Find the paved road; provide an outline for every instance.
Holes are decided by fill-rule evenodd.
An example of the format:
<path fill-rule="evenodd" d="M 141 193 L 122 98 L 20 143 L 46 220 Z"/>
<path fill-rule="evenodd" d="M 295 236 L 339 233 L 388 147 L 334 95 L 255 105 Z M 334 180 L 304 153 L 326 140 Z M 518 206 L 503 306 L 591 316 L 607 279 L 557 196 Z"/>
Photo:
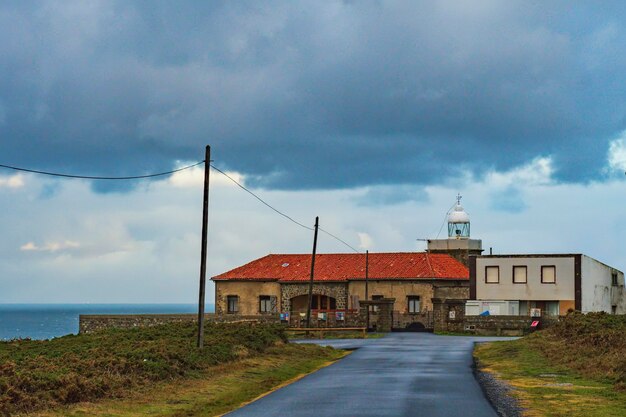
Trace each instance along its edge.
<path fill-rule="evenodd" d="M 298 381 L 229 414 L 230 417 L 279 416 L 307 417 L 312 416 L 447 416 L 498 417 L 484 396 L 472 373 L 472 350 L 475 342 L 494 338 L 439 336 L 427 333 L 393 333 L 384 338 L 355 341 L 328 340 L 321 343 L 342 348 L 359 348 L 349 356 Z"/>

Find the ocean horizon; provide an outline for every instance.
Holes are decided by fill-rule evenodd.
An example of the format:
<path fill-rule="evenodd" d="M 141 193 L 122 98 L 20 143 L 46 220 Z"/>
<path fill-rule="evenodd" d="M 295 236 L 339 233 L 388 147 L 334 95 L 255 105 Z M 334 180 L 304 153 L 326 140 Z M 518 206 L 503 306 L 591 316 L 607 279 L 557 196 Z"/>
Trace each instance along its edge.
<path fill-rule="evenodd" d="M 160 314 L 197 313 L 197 304 L 164 303 L 134 304 L 121 303 L 117 304 L 92 304 L 88 303 L 80 304 L 52 304 L 17 303 L 13 304 L 0 304 L 0 340 L 24 339 L 43 340 L 78 333 L 79 327 L 79 315 L 84 314 Z M 214 312 L 214 304 L 207 304 L 205 309 L 207 313 Z"/>

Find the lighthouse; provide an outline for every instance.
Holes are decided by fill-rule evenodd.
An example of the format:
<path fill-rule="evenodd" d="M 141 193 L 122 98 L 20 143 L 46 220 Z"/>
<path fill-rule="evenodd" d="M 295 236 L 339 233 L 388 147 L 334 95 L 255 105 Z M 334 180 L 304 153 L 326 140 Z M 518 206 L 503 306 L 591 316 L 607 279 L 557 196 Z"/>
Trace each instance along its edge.
<path fill-rule="evenodd" d="M 461 204 L 462 195 L 458 194 L 456 198 L 456 203 L 452 209 L 447 213 L 448 231 L 448 239 L 428 239 L 427 244 L 427 249 L 429 253 L 445 253 L 454 257 L 467 266 L 469 265 L 469 257 L 481 255 L 482 251 L 482 240 L 478 239 L 472 239 L 470 236 L 470 217 Z"/>
<path fill-rule="evenodd" d="M 468 214 L 461 205 L 462 196 L 458 193 L 457 198 L 457 203 L 448 215 L 447 219 L 448 221 L 448 239 L 469 239 L 470 235 L 470 220 Z"/>

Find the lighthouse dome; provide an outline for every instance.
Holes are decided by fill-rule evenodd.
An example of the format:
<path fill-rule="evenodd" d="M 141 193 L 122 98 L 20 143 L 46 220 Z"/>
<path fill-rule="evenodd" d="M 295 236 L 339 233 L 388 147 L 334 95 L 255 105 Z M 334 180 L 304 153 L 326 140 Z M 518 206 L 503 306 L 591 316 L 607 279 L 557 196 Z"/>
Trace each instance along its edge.
<path fill-rule="evenodd" d="M 469 223 L 470 221 L 469 216 L 462 206 L 459 204 L 457 204 L 448 216 L 448 223 Z"/>

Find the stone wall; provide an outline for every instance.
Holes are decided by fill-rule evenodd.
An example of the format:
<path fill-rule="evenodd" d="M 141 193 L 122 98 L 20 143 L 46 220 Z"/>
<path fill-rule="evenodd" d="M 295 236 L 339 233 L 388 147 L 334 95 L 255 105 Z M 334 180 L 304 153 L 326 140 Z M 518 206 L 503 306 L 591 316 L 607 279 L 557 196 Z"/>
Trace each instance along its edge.
<path fill-rule="evenodd" d="M 527 316 L 505 316 L 499 315 L 497 316 L 465 316 L 464 325 L 463 330 L 469 332 L 479 335 L 517 336 L 521 336 L 530 332 L 530 325 L 534 319 Z"/>
<path fill-rule="evenodd" d="M 353 311 L 346 311 L 344 315 L 344 320 L 337 320 L 334 312 L 327 312 L 325 320 L 321 320 L 318 315 L 318 314 L 311 313 L 310 327 L 366 327 L 365 317 L 360 315 L 359 312 Z M 306 327 L 306 316 L 303 317 L 298 314 L 293 314 L 290 316 L 289 327 Z"/>
<path fill-rule="evenodd" d="M 143 315 L 79 315 L 79 334 L 90 333 L 113 328 L 122 329 L 154 326 L 172 323 L 197 322 L 197 314 L 147 314 Z M 204 319 L 208 322 L 239 322 L 243 321 L 266 322 L 279 322 L 278 315 L 266 316 L 253 316 L 231 315 L 217 316 L 214 314 L 206 314 Z"/>
<path fill-rule="evenodd" d="M 464 327 L 465 309 L 465 299 L 449 299 L 433 298 L 433 303 L 434 307 L 433 312 L 434 318 L 434 328 L 435 332 L 456 332 L 463 331 Z"/>
<path fill-rule="evenodd" d="M 374 306 L 377 310 L 377 315 L 374 322 L 371 317 L 370 315 L 369 327 L 374 329 L 379 332 L 391 332 L 393 328 L 393 307 L 395 302 L 395 298 L 382 298 L 382 299 L 362 301 L 360 307 L 360 316 L 367 319 L 368 310 L 371 310 Z"/>
<path fill-rule="evenodd" d="M 432 300 L 433 306 L 433 314 L 434 330 L 437 332 L 459 332 L 464 330 L 465 306 L 465 302 L 469 297 L 469 282 L 462 282 L 455 285 L 447 284 L 438 284 L 433 291 L 435 296 Z"/>
<path fill-rule="evenodd" d="M 323 295 L 335 298 L 337 310 L 344 310 L 348 308 L 348 288 L 346 283 L 314 283 L 312 293 L 318 295 Z M 303 295 L 309 295 L 309 283 L 303 284 L 299 283 L 295 284 L 287 284 L 283 283 L 281 286 L 281 312 L 290 312 L 290 302 L 292 298 Z"/>

